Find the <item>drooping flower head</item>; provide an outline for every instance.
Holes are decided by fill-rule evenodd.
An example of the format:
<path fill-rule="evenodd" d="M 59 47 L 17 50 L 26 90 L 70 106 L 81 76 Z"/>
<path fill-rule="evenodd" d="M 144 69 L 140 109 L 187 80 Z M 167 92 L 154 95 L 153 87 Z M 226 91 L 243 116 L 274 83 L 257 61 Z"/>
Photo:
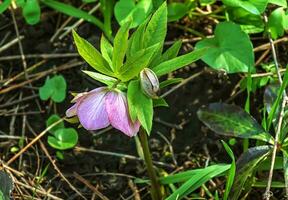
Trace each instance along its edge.
<path fill-rule="evenodd" d="M 115 128 L 119 130 L 125 134 L 131 137 L 136 135 L 139 130 L 140 124 L 138 121 L 132 123 L 129 113 L 127 99 L 126 94 L 118 90 L 114 89 L 109 89 L 106 87 L 101 87 L 93 90 L 89 92 L 79 94 L 71 101 L 75 104 L 66 111 L 66 117 L 72 117 L 77 115 L 81 124 L 85 129 L 90 130 L 96 130 L 104 128 L 110 125 Z"/>

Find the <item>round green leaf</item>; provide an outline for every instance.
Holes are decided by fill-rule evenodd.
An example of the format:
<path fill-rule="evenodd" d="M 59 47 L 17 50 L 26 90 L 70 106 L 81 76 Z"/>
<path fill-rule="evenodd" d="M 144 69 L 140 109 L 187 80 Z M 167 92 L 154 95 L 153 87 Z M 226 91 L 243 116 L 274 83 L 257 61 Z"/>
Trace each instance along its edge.
<path fill-rule="evenodd" d="M 47 78 L 44 85 L 41 87 L 40 87 L 39 91 L 39 95 L 41 100 L 48 100 L 52 94 L 53 92 L 53 88 L 51 84 L 50 85 L 50 80 L 51 79 Z"/>
<path fill-rule="evenodd" d="M 28 24 L 33 25 L 39 22 L 40 20 L 41 10 L 39 5 L 38 0 L 27 0 L 23 7 L 23 15 L 25 19 Z"/>
<path fill-rule="evenodd" d="M 282 7 L 279 8 L 275 9 L 270 15 L 268 19 L 268 29 L 270 32 L 271 36 L 273 39 L 277 39 L 280 35 L 280 37 L 283 36 L 284 32 L 284 27 L 285 13 Z"/>
<path fill-rule="evenodd" d="M 76 130 L 72 128 L 61 128 L 63 129 L 59 129 L 54 132 L 53 136 L 48 136 L 48 144 L 52 147 L 59 150 L 64 150 L 72 148 L 77 144 L 78 140 L 78 134 Z"/>
<path fill-rule="evenodd" d="M 114 12 L 116 19 L 121 26 L 128 22 L 128 21 L 132 20 L 130 27 L 131 28 L 137 27 L 140 24 L 148 17 L 151 12 L 153 5 L 152 0 L 140 0 L 135 6 L 135 4 L 134 0 L 121 0 L 116 3 L 114 8 Z"/>
<path fill-rule="evenodd" d="M 185 16 L 188 10 L 186 5 L 183 3 L 170 3 L 167 8 L 168 10 L 168 20 L 169 22 L 174 21 L 176 21 L 180 19 L 184 16 Z"/>
<path fill-rule="evenodd" d="M 244 72 L 248 72 L 250 67 L 254 67 L 254 58 L 253 47 L 248 35 L 241 30 L 240 26 L 231 22 L 222 22 L 217 25 L 214 38 L 205 39 L 201 41 L 196 44 L 196 48 L 199 49 L 207 47 L 209 48 L 206 53 L 201 59 L 211 67 L 218 70 L 224 70 L 228 73 Z"/>
<path fill-rule="evenodd" d="M 54 76 L 51 80 L 51 84 L 53 85 L 53 89 L 54 89 L 53 93 L 51 97 L 53 101 L 58 103 L 63 102 L 66 96 L 66 92 L 67 86 L 66 81 L 64 77 L 60 75 L 57 76 Z"/>
<path fill-rule="evenodd" d="M 54 123 L 60 120 L 61 119 L 58 115 L 54 114 L 50 116 L 46 122 L 46 127 L 48 127 Z M 49 132 L 53 134 L 59 129 L 65 128 L 64 123 L 63 121 L 59 123 L 55 126 L 50 129 Z"/>
<path fill-rule="evenodd" d="M 46 100 L 50 98 L 55 102 L 58 103 L 63 102 L 66 96 L 66 92 L 67 86 L 65 78 L 61 75 L 56 75 L 50 79 L 46 79 L 45 84 L 40 88 L 39 93 L 41 100 Z"/>

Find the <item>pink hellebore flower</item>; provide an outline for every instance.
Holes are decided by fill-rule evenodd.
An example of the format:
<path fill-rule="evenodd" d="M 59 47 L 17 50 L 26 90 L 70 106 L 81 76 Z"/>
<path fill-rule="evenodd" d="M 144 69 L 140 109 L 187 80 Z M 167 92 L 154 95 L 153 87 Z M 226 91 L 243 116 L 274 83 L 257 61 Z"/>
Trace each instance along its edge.
<path fill-rule="evenodd" d="M 81 124 L 85 129 L 90 130 L 96 130 L 104 128 L 110 125 L 117 129 L 121 131 L 125 134 L 131 137 L 136 135 L 139 130 L 140 125 L 139 121 L 133 122 L 132 121 L 129 114 L 127 100 L 125 93 L 117 90 L 110 90 L 106 87 L 101 87 L 93 90 L 89 92 L 85 93 L 78 94 L 71 102 L 76 103 L 66 111 L 66 116 L 71 117 L 77 115 Z"/>

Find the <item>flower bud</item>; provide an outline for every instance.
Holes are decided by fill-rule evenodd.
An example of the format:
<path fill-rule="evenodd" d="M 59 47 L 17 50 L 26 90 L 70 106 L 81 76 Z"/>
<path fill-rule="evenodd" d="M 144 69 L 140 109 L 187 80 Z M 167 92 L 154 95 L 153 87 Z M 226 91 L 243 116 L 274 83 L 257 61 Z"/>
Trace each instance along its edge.
<path fill-rule="evenodd" d="M 157 98 L 157 93 L 159 89 L 159 82 L 158 78 L 154 72 L 150 69 L 148 68 L 144 68 L 140 73 L 140 80 L 141 88 L 144 93 L 151 98 Z"/>

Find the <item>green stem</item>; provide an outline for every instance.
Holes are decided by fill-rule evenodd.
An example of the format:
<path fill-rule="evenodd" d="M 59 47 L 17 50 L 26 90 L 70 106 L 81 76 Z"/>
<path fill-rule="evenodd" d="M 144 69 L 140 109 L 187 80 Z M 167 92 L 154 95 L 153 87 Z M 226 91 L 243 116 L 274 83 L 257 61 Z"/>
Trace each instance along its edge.
<path fill-rule="evenodd" d="M 160 187 L 160 185 L 157 177 L 156 172 L 153 167 L 153 165 L 150 150 L 149 148 L 147 134 L 143 128 L 140 128 L 139 135 L 140 141 L 143 151 L 145 161 L 147 169 L 147 171 L 151 181 L 151 192 L 152 200 L 161 200 L 162 198 Z"/>

